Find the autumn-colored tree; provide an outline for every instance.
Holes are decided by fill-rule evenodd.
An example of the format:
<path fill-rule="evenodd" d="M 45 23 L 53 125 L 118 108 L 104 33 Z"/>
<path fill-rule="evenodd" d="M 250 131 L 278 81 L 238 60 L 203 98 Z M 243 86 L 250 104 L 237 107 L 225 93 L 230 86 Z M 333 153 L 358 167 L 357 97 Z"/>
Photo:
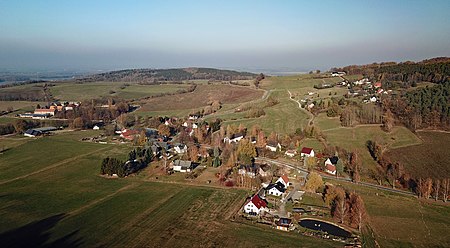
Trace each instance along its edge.
<path fill-rule="evenodd" d="M 193 145 L 189 147 L 188 150 L 189 157 L 191 161 L 196 162 L 198 161 L 198 157 L 199 151 L 196 145 Z"/>
<path fill-rule="evenodd" d="M 78 117 L 74 119 L 72 123 L 72 127 L 75 128 L 83 128 L 84 126 L 84 119 L 83 121 L 82 117 Z"/>
<path fill-rule="evenodd" d="M 391 132 L 394 125 L 394 116 L 392 112 L 391 112 L 389 108 L 384 114 L 382 120 L 382 124 L 383 130 L 387 132 Z"/>
<path fill-rule="evenodd" d="M 350 216 L 351 224 L 355 225 L 358 229 L 360 231 L 367 214 L 366 211 L 363 200 L 360 196 L 355 193 L 351 193 L 350 196 Z"/>
<path fill-rule="evenodd" d="M 254 157 L 256 157 L 256 150 L 254 145 L 247 139 L 242 139 L 238 144 L 237 151 L 237 155 L 240 162 L 249 165 L 247 164 L 251 164 Z"/>
<path fill-rule="evenodd" d="M 326 206 L 330 207 L 337 194 L 336 189 L 337 188 L 332 185 L 326 185 L 325 188 L 323 195 L 323 199 L 325 203 Z"/>
<path fill-rule="evenodd" d="M 274 142 L 274 143 L 278 142 L 278 136 L 275 132 L 271 132 L 271 133 L 268 138 L 267 140 L 270 142 Z"/>
<path fill-rule="evenodd" d="M 244 125 L 241 123 L 240 125 L 239 123 L 238 132 L 240 133 L 244 133 L 245 134 L 246 129 Z"/>
<path fill-rule="evenodd" d="M 24 132 L 27 126 L 27 122 L 25 120 L 19 119 L 15 121 L 14 121 L 13 125 L 15 130 L 17 133 L 21 133 Z"/>
<path fill-rule="evenodd" d="M 418 188 L 419 197 L 428 199 L 432 191 L 432 187 L 433 183 L 431 178 L 424 179 L 420 178 L 419 178 L 417 186 Z"/>
<path fill-rule="evenodd" d="M 160 124 L 158 127 L 158 131 L 160 135 L 166 136 L 170 136 L 170 128 L 164 124 Z"/>
<path fill-rule="evenodd" d="M 317 161 L 315 157 L 309 156 L 311 157 L 307 157 L 304 159 L 304 163 L 305 165 L 308 169 L 308 171 L 312 171 L 315 167 L 317 165 Z"/>
<path fill-rule="evenodd" d="M 323 182 L 322 178 L 319 174 L 315 172 L 311 172 L 308 177 L 308 179 L 305 185 L 305 190 L 309 192 L 316 192 L 316 190 L 323 186 Z"/>
<path fill-rule="evenodd" d="M 439 194 L 441 186 L 441 181 L 439 179 L 435 179 L 433 186 L 433 194 L 436 202 L 438 200 L 439 196 Z"/>
<path fill-rule="evenodd" d="M 442 191 L 443 201 L 446 202 L 450 192 L 450 179 L 448 178 L 446 178 L 442 180 Z"/>
<path fill-rule="evenodd" d="M 202 145 L 199 150 L 199 153 L 202 158 L 210 157 L 209 156 L 209 154 L 207 148 L 203 145 Z"/>
<path fill-rule="evenodd" d="M 267 140 L 266 139 L 263 131 L 261 131 L 258 133 L 256 146 L 259 148 L 264 148 L 266 146 L 267 142 Z"/>
<path fill-rule="evenodd" d="M 340 187 L 336 187 L 336 196 L 333 202 L 332 207 L 332 216 L 336 219 L 341 223 L 345 223 L 344 222 L 348 214 L 349 208 L 347 200 L 346 193 L 344 189 Z"/>
<path fill-rule="evenodd" d="M 251 129 L 250 135 L 252 136 L 250 137 L 258 137 L 260 130 L 261 132 L 261 128 L 260 126 L 256 124 L 257 125 L 253 125 Z"/>
<path fill-rule="evenodd" d="M 138 141 L 138 145 L 142 146 L 147 142 L 147 138 L 145 130 L 142 130 L 140 133 Z"/>

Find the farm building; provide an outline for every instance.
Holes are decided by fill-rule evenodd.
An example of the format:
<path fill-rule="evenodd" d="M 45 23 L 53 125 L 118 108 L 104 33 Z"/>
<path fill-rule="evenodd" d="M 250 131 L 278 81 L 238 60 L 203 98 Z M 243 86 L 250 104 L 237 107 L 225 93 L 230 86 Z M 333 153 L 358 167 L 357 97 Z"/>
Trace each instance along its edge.
<path fill-rule="evenodd" d="M 314 157 L 315 155 L 315 153 L 313 149 L 308 147 L 303 147 L 301 151 L 301 157 Z"/>
<path fill-rule="evenodd" d="M 255 214 L 255 215 L 259 214 L 264 211 L 268 211 L 267 206 L 267 202 L 263 199 L 257 194 L 255 194 L 244 206 L 244 212 L 248 214 Z"/>
<path fill-rule="evenodd" d="M 173 161 L 173 170 L 179 172 L 190 172 L 194 170 L 198 165 L 198 163 L 195 163 L 191 161 L 190 161 L 177 160 Z"/>
<path fill-rule="evenodd" d="M 55 127 L 43 127 L 41 128 L 37 128 L 29 129 L 25 131 L 24 136 L 30 137 L 34 137 L 39 136 L 50 133 L 52 131 L 54 131 L 58 129 Z"/>

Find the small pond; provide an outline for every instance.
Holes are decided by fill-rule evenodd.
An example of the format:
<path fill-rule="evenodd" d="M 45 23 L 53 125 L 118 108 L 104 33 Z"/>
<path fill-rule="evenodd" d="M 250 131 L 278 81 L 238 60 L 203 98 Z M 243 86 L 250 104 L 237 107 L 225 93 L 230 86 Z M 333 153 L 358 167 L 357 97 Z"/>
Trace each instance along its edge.
<path fill-rule="evenodd" d="M 308 219 L 304 219 L 299 222 L 300 226 L 310 229 L 325 232 L 331 235 L 347 238 L 351 237 L 351 233 L 335 225 L 317 220 Z"/>

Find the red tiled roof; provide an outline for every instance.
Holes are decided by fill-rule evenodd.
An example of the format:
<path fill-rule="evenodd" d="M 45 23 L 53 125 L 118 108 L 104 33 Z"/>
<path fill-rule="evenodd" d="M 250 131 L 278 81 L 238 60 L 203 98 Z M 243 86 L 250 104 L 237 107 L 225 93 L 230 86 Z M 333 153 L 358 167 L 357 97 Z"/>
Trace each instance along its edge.
<path fill-rule="evenodd" d="M 312 148 L 304 147 L 303 147 L 301 151 L 301 153 L 310 154 L 313 149 Z"/>
<path fill-rule="evenodd" d="M 267 203 L 263 200 L 262 200 L 257 194 L 252 197 L 251 201 L 258 209 L 263 208 L 267 206 Z"/>
<path fill-rule="evenodd" d="M 282 175 L 281 177 L 285 183 L 288 183 L 289 181 L 288 177 L 286 175 Z"/>
<path fill-rule="evenodd" d="M 332 172 L 336 171 L 336 166 L 335 166 L 331 164 L 327 164 L 326 167 L 327 170 Z"/>

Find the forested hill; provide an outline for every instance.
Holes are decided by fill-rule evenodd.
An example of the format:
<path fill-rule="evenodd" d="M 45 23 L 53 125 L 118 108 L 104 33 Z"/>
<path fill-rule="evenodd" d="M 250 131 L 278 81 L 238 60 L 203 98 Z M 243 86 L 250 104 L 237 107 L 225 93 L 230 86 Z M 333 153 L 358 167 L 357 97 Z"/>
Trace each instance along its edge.
<path fill-rule="evenodd" d="M 224 70 L 209 68 L 181 68 L 179 69 L 133 69 L 114 71 L 89 76 L 79 79 L 79 81 L 117 81 L 140 82 L 149 83 L 165 81 L 177 81 L 197 79 L 218 80 L 233 80 L 254 79 L 258 75 L 247 72 L 241 72 L 229 70 Z"/>
<path fill-rule="evenodd" d="M 340 68 L 334 68 L 331 70 L 344 71 L 349 75 L 362 74 L 370 79 L 383 82 L 386 85 L 392 85 L 396 83 L 401 83 L 402 85 L 407 87 L 420 82 L 426 82 L 441 83 L 450 82 L 450 57 L 440 57 L 416 62 L 407 62 L 397 63 L 393 62 L 375 63 L 367 65 L 353 65 Z"/>

